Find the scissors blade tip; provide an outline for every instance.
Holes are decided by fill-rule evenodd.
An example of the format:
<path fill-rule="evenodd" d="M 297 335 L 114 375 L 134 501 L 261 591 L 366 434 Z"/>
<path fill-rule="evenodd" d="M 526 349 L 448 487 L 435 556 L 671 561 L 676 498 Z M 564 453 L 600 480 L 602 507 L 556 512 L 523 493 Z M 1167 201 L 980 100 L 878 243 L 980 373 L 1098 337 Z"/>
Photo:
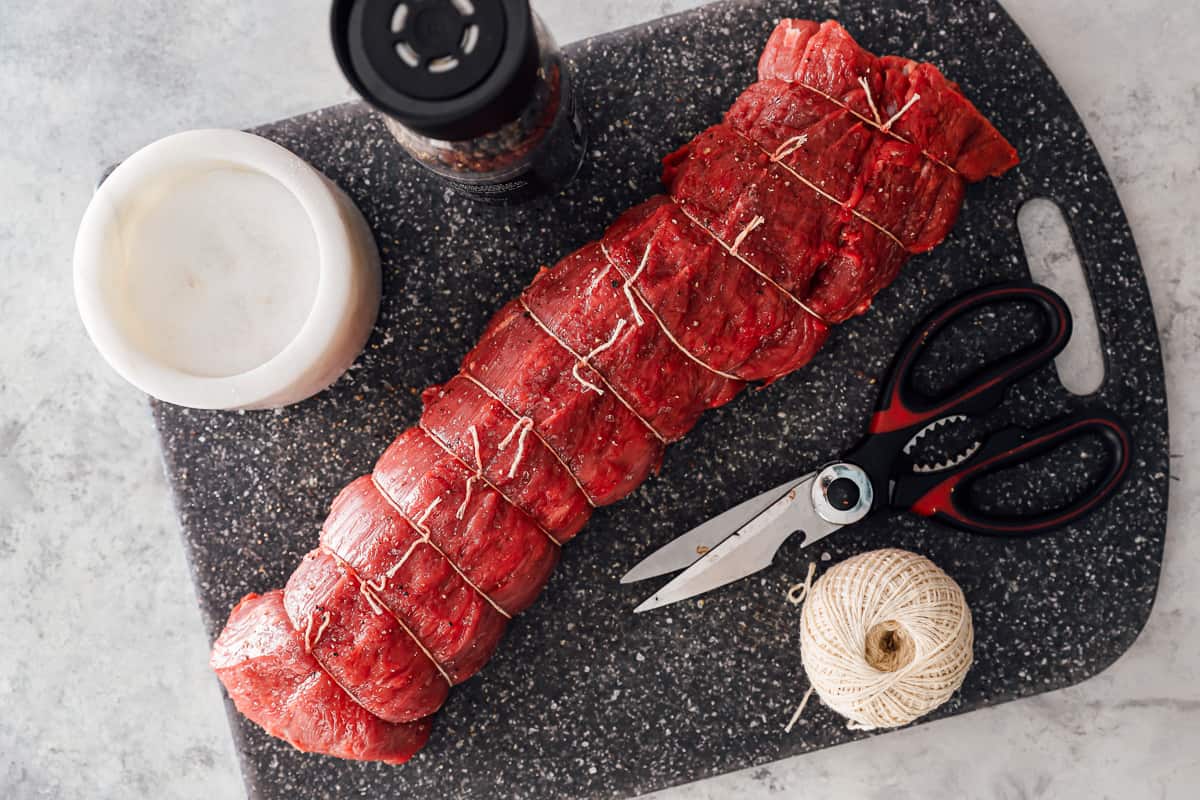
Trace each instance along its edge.
<path fill-rule="evenodd" d="M 620 578 L 620 584 L 628 584 L 637 582 L 651 578 L 666 573 L 655 570 L 647 566 L 649 559 L 645 559 L 637 564 Z"/>
<path fill-rule="evenodd" d="M 683 598 L 669 599 L 662 597 L 661 592 L 658 592 L 645 600 L 634 609 L 634 613 L 642 613 L 649 611 L 674 603 Z"/>

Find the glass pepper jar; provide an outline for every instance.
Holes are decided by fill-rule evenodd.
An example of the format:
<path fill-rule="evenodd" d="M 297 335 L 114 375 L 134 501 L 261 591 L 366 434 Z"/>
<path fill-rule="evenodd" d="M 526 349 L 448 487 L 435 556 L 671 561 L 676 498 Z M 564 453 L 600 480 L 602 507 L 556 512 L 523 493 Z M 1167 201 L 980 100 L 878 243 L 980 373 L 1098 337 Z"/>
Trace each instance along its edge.
<path fill-rule="evenodd" d="M 331 31 L 338 60 L 349 81 L 366 100 L 384 113 L 388 128 L 407 153 L 461 194 L 489 203 L 510 205 L 558 190 L 575 176 L 586 152 L 586 138 L 578 112 L 570 70 L 549 32 L 524 0 L 334 0 Z"/>

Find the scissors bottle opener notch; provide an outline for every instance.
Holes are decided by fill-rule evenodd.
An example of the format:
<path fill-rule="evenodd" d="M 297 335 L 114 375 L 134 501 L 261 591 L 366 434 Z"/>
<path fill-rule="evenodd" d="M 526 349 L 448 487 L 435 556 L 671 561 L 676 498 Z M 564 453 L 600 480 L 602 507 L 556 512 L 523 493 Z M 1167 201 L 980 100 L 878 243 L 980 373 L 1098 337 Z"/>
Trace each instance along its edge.
<path fill-rule="evenodd" d="M 804 533 L 804 548 L 886 506 L 909 511 L 968 532 L 999 537 L 1022 538 L 1043 533 L 1078 520 L 1111 497 L 1129 470 L 1132 456 L 1132 439 L 1120 419 L 1104 409 L 1071 414 L 1036 430 L 1014 427 L 1002 429 L 961 453 L 931 467 L 914 463 L 910 453 L 918 439 L 939 426 L 986 414 L 1002 402 L 1009 386 L 1052 360 L 1067 345 L 1073 327 L 1066 302 L 1048 288 L 1027 282 L 1013 282 L 970 291 L 935 311 L 912 331 L 887 373 L 865 438 L 842 458 L 737 505 L 657 549 L 621 578 L 623 584 L 683 571 L 634 610 L 640 612 L 687 599 L 748 576 L 770 565 L 782 544 L 796 532 Z M 1034 305 L 1046 323 L 1035 343 L 984 366 L 954 388 L 933 398 L 914 386 L 914 370 L 921 354 L 937 334 L 960 318 L 983 307 L 1021 301 Z M 1107 455 L 1103 476 L 1067 505 L 1037 514 L 1003 515 L 986 512 L 971 499 L 971 486 L 985 476 L 1028 462 L 1071 441 L 1091 434 L 1100 437 Z"/>

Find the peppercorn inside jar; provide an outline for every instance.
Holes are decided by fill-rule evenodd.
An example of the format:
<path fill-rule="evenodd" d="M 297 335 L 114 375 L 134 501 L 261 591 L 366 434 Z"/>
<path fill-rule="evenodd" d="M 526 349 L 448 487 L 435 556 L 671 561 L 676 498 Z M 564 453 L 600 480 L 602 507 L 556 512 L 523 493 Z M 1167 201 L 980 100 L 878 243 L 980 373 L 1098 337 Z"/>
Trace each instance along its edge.
<path fill-rule="evenodd" d="M 461 194 L 487 203 L 511 205 L 560 190 L 576 175 L 586 151 L 586 138 L 577 107 L 570 69 L 549 32 L 524 0 L 334 0 L 332 36 L 340 65 L 355 88 L 385 115 L 386 125 L 407 153 Z"/>

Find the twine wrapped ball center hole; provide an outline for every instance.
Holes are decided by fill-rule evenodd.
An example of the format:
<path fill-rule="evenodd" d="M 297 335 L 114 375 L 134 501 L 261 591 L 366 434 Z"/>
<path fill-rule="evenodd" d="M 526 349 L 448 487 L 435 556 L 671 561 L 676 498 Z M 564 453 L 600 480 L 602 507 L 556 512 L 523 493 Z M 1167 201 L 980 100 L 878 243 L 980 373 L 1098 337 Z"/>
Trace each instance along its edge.
<path fill-rule="evenodd" d="M 901 624 L 894 620 L 887 620 L 871 627 L 867 633 L 864 654 L 866 662 L 882 672 L 894 672 L 912 663 L 916 655 L 916 646 L 911 636 Z"/>

